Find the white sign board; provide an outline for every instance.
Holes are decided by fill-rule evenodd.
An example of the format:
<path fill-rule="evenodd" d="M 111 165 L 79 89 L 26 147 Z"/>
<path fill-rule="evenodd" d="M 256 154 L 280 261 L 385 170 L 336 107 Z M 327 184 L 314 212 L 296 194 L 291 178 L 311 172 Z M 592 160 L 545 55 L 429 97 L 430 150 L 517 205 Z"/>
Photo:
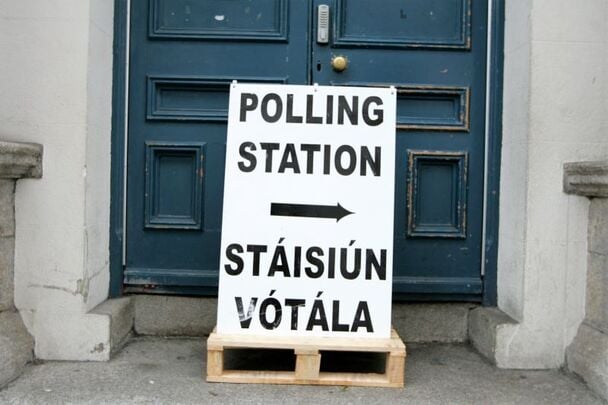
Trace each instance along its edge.
<path fill-rule="evenodd" d="M 390 88 L 237 84 L 231 84 L 227 141 L 217 331 L 222 334 L 273 336 L 346 336 L 385 338 L 390 336 L 391 318 L 396 100 L 395 90 Z"/>

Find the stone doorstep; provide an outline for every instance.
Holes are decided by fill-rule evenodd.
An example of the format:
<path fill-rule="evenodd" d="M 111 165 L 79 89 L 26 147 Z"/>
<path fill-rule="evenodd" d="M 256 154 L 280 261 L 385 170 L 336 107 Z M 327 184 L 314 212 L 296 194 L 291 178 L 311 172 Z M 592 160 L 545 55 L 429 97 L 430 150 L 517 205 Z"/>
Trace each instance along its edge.
<path fill-rule="evenodd" d="M 140 335 L 165 336 L 208 336 L 216 325 L 217 298 L 200 298 L 154 295 L 133 295 L 135 310 L 135 318 L 134 331 Z M 405 342 L 436 342 L 451 343 L 464 342 L 468 340 L 468 313 L 476 305 L 465 303 L 401 304 L 396 302 L 393 306 L 393 325 Z"/>
<path fill-rule="evenodd" d="M 94 308 L 89 314 L 109 317 L 110 332 L 109 351 L 105 360 L 109 360 L 111 356 L 118 352 L 122 348 L 132 335 L 135 315 L 134 308 L 134 300 L 130 297 L 121 297 L 123 298 L 109 299 Z"/>
<path fill-rule="evenodd" d="M 216 325 L 217 299 L 154 295 L 133 295 L 121 298 L 107 300 L 94 309 L 91 314 L 106 315 L 110 317 L 110 346 L 110 354 L 116 353 L 132 334 L 154 336 L 182 336 L 195 337 L 208 336 Z M 517 324 L 514 320 L 496 308 L 483 308 L 469 303 L 434 303 L 430 304 L 416 303 L 407 304 L 395 303 L 393 307 L 393 325 L 406 343 L 426 343 L 430 342 L 449 343 L 471 342 L 472 346 L 494 364 L 498 363 L 496 348 L 497 337 L 503 326 Z"/>
<path fill-rule="evenodd" d="M 478 307 L 470 312 L 468 326 L 468 335 L 471 345 L 480 353 L 490 361 L 500 367 L 505 367 L 503 360 L 503 354 L 498 351 L 500 347 L 499 342 L 502 337 L 501 334 L 504 330 L 517 325 L 516 321 L 497 308 L 490 308 Z"/>
<path fill-rule="evenodd" d="M 567 366 L 570 371 L 582 377 L 592 390 L 599 394 L 603 399 L 608 399 L 608 336 L 583 322 L 579 328 L 577 335 L 572 344 L 568 347 L 566 352 Z"/>
<path fill-rule="evenodd" d="M 33 340 L 25 328 L 18 312 L 11 311 L 0 312 L 0 389 L 20 376 L 27 364 L 33 360 Z"/>
<path fill-rule="evenodd" d="M 111 341 L 119 342 L 132 330 L 137 335 L 160 336 L 189 336 L 193 337 L 208 336 L 216 325 L 217 298 L 201 298 L 155 295 L 134 295 L 121 298 L 107 300 L 89 313 L 94 314 L 102 314 L 111 316 Z M 453 343 L 466 342 L 468 338 L 469 312 L 477 306 L 466 303 L 400 304 L 393 305 L 393 324 L 406 342 L 432 342 Z"/>
<path fill-rule="evenodd" d="M 107 361 L 120 350 L 134 335 L 200 337 L 209 335 L 215 326 L 217 302 L 216 298 L 199 298 L 153 295 L 134 295 L 105 301 L 86 314 L 82 320 L 84 328 L 93 333 L 78 343 L 90 345 L 89 339 L 98 339 L 104 334 L 109 337 L 95 353 L 83 352 L 78 355 L 92 361 Z M 495 347 L 502 326 L 514 324 L 513 320 L 495 308 L 484 308 L 465 303 L 437 303 L 429 304 L 417 303 L 407 304 L 395 303 L 393 307 L 393 324 L 406 343 L 458 343 L 471 342 L 473 347 L 491 362 L 500 366 Z M 28 362 L 32 360 L 32 353 L 30 348 L 28 357 L 19 357 L 18 371 Z M 31 338 L 26 337 L 20 341 L 24 342 L 24 347 L 31 343 Z M 2 355 L 2 342 L 0 333 L 0 355 Z M 63 359 L 60 353 L 57 358 L 51 356 L 49 359 Z"/>

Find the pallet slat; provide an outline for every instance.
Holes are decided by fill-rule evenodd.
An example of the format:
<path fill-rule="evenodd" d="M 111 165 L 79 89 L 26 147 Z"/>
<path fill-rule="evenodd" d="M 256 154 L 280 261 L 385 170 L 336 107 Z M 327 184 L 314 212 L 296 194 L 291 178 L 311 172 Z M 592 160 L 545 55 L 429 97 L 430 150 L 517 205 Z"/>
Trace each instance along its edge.
<path fill-rule="evenodd" d="M 317 378 L 320 370 L 321 355 L 319 354 L 318 350 L 295 350 L 296 358 L 296 363 L 295 378 L 299 380 L 308 380 Z"/>
<path fill-rule="evenodd" d="M 394 387 L 399 388 L 404 386 L 404 375 L 406 352 L 405 345 L 394 329 L 389 339 L 306 338 L 291 338 L 247 337 L 227 335 L 219 335 L 214 331 L 209 337 L 207 344 L 207 382 L 276 384 L 298 384 L 384 387 Z M 232 349 L 246 349 L 292 349 L 296 357 L 295 371 L 237 370 L 224 370 L 224 351 Z M 320 351 L 374 352 L 387 354 L 384 374 L 357 372 L 320 372 L 321 358 Z"/>
<path fill-rule="evenodd" d="M 393 328 L 390 339 L 374 339 L 364 338 L 360 339 L 346 338 L 331 338 L 327 337 L 311 338 L 275 337 L 240 336 L 236 335 L 218 335 L 214 329 L 207 342 L 208 348 L 238 347 L 249 348 L 299 349 L 304 350 L 308 349 L 313 350 L 335 350 L 371 352 L 386 351 L 386 352 L 394 350 L 399 351 L 406 348 L 404 344 L 395 330 Z"/>

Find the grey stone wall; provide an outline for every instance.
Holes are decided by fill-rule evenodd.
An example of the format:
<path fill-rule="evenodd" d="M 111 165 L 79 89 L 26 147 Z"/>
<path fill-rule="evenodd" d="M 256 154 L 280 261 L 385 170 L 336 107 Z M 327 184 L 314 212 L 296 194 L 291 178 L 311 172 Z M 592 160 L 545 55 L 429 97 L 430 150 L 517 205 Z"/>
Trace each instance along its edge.
<path fill-rule="evenodd" d="M 15 236 L 15 193 L 16 181 L 21 178 L 39 178 L 42 174 L 42 147 L 38 145 L 0 141 L 0 389 L 20 375 L 27 363 L 33 359 L 33 340 L 27 331 L 14 305 L 14 258 Z"/>
<path fill-rule="evenodd" d="M 583 378 L 593 390 L 608 401 L 608 161 L 603 162 L 586 162 L 566 164 L 564 170 L 564 189 L 567 193 L 585 196 L 591 198 L 588 228 L 588 246 L 586 304 L 586 312 L 585 317 L 572 344 L 567 348 L 567 364 L 569 369 Z"/>
<path fill-rule="evenodd" d="M 0 312 L 13 308 L 13 274 L 14 230 L 14 200 L 15 180 L 0 179 Z"/>

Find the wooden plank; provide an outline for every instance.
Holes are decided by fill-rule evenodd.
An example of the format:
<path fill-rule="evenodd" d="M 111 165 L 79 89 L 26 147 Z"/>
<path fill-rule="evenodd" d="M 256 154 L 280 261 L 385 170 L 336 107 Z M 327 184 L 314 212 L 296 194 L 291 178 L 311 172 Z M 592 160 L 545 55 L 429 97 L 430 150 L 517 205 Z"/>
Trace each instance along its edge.
<path fill-rule="evenodd" d="M 256 348 L 296 349 L 295 348 L 315 350 L 350 351 L 383 352 L 403 350 L 406 347 L 393 329 L 393 335 L 389 339 L 347 338 L 338 338 L 320 337 L 314 338 L 280 337 L 242 336 L 230 335 L 219 335 L 213 332 L 209 337 L 207 343 L 208 347 L 213 348 L 231 347 Z"/>
<path fill-rule="evenodd" d="M 295 351 L 296 356 L 296 365 L 295 378 L 299 380 L 306 380 L 317 379 L 319 376 L 321 359 L 321 355 L 319 354 L 318 350 L 299 350 L 299 349 Z"/>
<path fill-rule="evenodd" d="M 221 376 L 213 376 L 206 378 L 208 382 L 242 383 L 273 384 L 299 384 L 295 377 L 295 372 L 281 371 L 267 371 L 257 370 L 253 371 L 225 370 Z"/>
<path fill-rule="evenodd" d="M 217 376 L 221 376 L 223 372 L 223 350 L 207 350 L 207 376 L 210 377 Z"/>
<path fill-rule="evenodd" d="M 405 357 L 405 351 L 401 352 L 393 352 L 389 353 L 387 357 L 386 371 L 387 378 L 390 383 L 400 387 L 404 386 Z"/>
<path fill-rule="evenodd" d="M 386 374 L 360 373 L 321 372 L 317 378 L 313 380 L 301 380 L 296 378 L 294 372 L 278 371 L 251 371 L 225 370 L 222 376 L 212 377 L 207 378 L 208 382 L 234 383 L 247 384 L 268 384 L 291 385 L 320 385 L 343 386 L 380 387 L 402 388 L 403 384 L 392 382 L 388 380 Z"/>

